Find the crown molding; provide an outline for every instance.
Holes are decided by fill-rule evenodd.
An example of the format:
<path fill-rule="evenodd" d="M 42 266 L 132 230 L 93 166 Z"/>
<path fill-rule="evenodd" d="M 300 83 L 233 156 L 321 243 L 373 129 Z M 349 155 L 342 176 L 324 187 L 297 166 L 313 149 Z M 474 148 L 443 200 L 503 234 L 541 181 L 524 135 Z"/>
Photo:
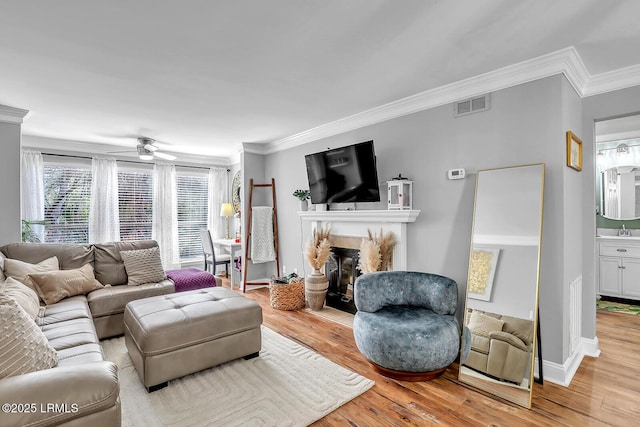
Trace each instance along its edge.
<path fill-rule="evenodd" d="M 522 84 L 559 74 L 563 74 L 580 97 L 585 97 L 630 87 L 640 85 L 640 64 L 596 75 L 590 75 L 576 49 L 571 46 L 554 52 L 436 88 L 388 103 L 275 141 L 265 144 L 261 154 L 269 154 L 288 149 L 318 140 L 421 111 Z"/>
<path fill-rule="evenodd" d="M 583 97 L 587 97 L 626 88 L 634 86 L 640 85 L 640 64 L 635 65 L 604 73 L 593 75 L 585 86 L 583 93 Z"/>
<path fill-rule="evenodd" d="M 0 105 L 0 122 L 10 123 L 15 124 L 22 124 L 25 118 L 29 112 L 29 110 L 21 109 L 7 106 L 3 105 Z"/>
<path fill-rule="evenodd" d="M 265 153 L 269 154 L 291 148 L 320 139 L 332 136 L 417 112 L 477 96 L 558 74 L 564 74 L 577 92 L 581 95 L 585 84 L 589 79 L 589 75 L 583 63 L 574 47 L 569 47 L 548 54 L 459 81 L 403 98 L 293 135 L 266 144 Z"/>

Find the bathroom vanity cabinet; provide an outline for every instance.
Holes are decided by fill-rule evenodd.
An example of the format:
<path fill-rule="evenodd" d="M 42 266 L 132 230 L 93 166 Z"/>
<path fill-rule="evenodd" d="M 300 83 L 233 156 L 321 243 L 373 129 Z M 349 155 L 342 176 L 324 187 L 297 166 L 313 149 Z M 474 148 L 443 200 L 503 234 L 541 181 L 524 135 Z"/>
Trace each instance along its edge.
<path fill-rule="evenodd" d="M 640 238 L 632 237 L 612 237 L 598 237 L 599 261 L 599 271 L 598 294 L 602 295 L 629 299 L 640 300 Z"/>

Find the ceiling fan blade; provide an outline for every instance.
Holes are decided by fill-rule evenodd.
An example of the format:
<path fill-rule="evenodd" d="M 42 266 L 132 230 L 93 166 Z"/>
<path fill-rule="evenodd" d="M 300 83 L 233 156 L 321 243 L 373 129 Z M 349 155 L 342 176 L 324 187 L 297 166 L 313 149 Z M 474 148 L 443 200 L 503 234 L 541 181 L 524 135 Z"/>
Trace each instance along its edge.
<path fill-rule="evenodd" d="M 147 150 L 153 152 L 157 151 L 158 149 L 158 147 L 157 147 L 151 143 L 146 143 L 142 146 Z"/>
<path fill-rule="evenodd" d="M 153 153 L 154 157 L 156 157 L 167 160 L 175 160 L 177 157 L 173 155 L 161 152 L 156 151 Z"/>

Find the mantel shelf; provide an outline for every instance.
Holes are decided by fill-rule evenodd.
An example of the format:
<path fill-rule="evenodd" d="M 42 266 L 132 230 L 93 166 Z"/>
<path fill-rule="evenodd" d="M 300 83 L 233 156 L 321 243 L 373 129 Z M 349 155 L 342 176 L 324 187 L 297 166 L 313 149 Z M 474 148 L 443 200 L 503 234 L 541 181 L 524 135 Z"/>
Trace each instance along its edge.
<path fill-rule="evenodd" d="M 369 222 L 392 223 L 410 223 L 415 222 L 421 210 L 341 210 L 339 211 L 299 211 L 298 214 L 302 220 L 328 222 L 334 221 L 347 222 Z"/>

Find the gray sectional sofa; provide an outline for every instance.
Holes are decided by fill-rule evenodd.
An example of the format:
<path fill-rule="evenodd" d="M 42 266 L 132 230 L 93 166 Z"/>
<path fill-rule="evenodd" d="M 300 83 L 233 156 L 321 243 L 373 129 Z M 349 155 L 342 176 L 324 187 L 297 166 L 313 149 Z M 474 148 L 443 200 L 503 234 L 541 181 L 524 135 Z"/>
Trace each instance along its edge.
<path fill-rule="evenodd" d="M 152 296 L 174 293 L 174 284 L 169 280 L 135 286 L 127 286 L 128 278 L 120 253 L 122 251 L 158 247 L 155 241 L 147 240 L 131 242 L 119 242 L 95 245 L 14 243 L 0 247 L 0 251 L 4 257 L 35 264 L 53 256 L 57 257 L 61 270 L 77 269 L 89 263 L 93 266 L 96 279 L 104 286 L 87 294 L 66 298 L 53 304 L 41 306 L 35 320 L 49 343 L 57 352 L 58 362 L 56 367 L 0 379 L 0 403 L 15 403 L 15 411 L 4 411 L 0 415 L 1 425 L 14 425 L 117 426 L 121 425 L 121 416 L 117 370 L 114 364 L 105 360 L 99 339 L 124 334 L 123 315 L 126 304 L 131 301 Z M 53 404 L 58 406 L 49 411 L 43 405 Z M 18 407 L 22 404 L 36 405 Z"/>

